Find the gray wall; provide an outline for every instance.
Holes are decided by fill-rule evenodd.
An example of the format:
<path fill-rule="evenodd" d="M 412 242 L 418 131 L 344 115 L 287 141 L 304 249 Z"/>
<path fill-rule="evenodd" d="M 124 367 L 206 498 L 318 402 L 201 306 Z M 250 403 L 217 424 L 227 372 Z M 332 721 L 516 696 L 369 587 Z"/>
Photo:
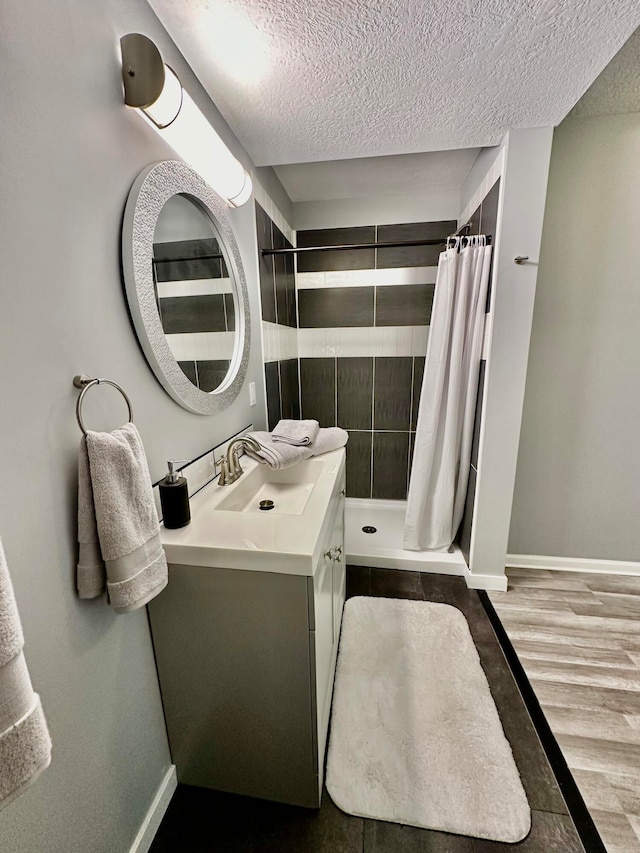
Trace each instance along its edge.
<path fill-rule="evenodd" d="M 198 103 L 247 167 L 252 167 L 143 0 L 65 0 L 49 4 L 36 0 L 5 0 L 2 12 L 0 61 L 4 112 L 0 126 L 0 230 L 2 269 L 0 285 L 0 459 L 4 485 L 0 492 L 0 527 L 24 627 L 27 657 L 35 688 L 41 695 L 53 739 L 53 763 L 37 783 L 0 814 L 0 849 L 8 853 L 118 853 L 128 851 L 170 762 L 146 613 L 115 616 L 102 600 L 80 603 L 74 592 L 76 457 L 80 434 L 75 421 L 73 375 L 81 372 L 113 378 L 129 392 L 155 481 L 162 476 L 166 458 L 194 457 L 252 421 L 265 425 L 253 204 L 232 212 L 251 294 L 254 337 L 247 381 L 257 381 L 258 406 L 249 409 L 247 387 L 236 404 L 218 418 L 204 418 L 181 409 L 161 388 L 144 360 L 128 317 L 121 281 L 119 248 L 122 213 L 130 186 L 145 164 L 175 156 L 142 120 L 122 104 L 118 40 L 123 33 L 136 30 L 152 37 Z M 106 387 L 87 394 L 86 420 L 94 428 L 113 428 L 124 421 L 123 402 Z"/>
<path fill-rule="evenodd" d="M 566 119 L 555 132 L 544 226 L 509 545 L 509 553 L 638 561 L 640 557 L 640 455 L 638 451 L 640 334 L 640 206 L 637 189 L 640 184 L 640 112 L 623 115 Z"/>

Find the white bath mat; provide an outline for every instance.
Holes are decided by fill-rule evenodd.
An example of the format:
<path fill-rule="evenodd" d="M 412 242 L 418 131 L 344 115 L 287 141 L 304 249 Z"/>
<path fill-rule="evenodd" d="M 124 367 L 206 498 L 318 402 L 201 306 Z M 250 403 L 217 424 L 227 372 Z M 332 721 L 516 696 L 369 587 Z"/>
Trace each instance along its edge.
<path fill-rule="evenodd" d="M 356 597 L 346 601 L 335 682 L 326 778 L 327 789 L 337 806 L 349 814 L 504 842 L 518 842 L 529 833 L 531 817 L 529 805 L 464 615 L 452 606 L 427 602 L 367 597 Z"/>

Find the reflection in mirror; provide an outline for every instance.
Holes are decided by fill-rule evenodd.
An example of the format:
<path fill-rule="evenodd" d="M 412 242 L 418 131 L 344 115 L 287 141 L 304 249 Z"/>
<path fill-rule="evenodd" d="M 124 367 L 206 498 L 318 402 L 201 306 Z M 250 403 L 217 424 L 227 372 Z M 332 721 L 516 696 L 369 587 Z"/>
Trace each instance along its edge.
<path fill-rule="evenodd" d="M 159 314 L 168 345 L 185 376 L 197 387 L 206 392 L 214 391 L 223 383 L 229 371 L 235 345 L 235 286 L 221 247 L 222 241 L 211 219 L 194 199 L 182 194 L 176 194 L 167 201 L 160 212 L 154 233 L 152 266 Z"/>
<path fill-rule="evenodd" d="M 129 192 L 122 225 L 122 259 L 125 289 L 131 318 L 142 350 L 159 383 L 179 405 L 196 414 L 215 415 L 227 409 L 237 398 L 246 378 L 251 346 L 251 329 L 248 291 L 239 248 L 225 202 L 185 163 L 170 160 L 152 164 L 141 171 Z"/>

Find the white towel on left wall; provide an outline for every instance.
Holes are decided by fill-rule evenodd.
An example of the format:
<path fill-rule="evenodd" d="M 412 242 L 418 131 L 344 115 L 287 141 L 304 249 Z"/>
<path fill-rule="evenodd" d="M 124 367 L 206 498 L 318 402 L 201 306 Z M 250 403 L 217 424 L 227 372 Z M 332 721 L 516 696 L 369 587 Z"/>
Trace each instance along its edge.
<path fill-rule="evenodd" d="M 50 764 L 51 756 L 51 741 L 39 696 L 33 690 L 23 651 L 24 639 L 12 585 L 2 545 L 0 541 L 0 810 L 6 806 L 27 789 Z"/>
<path fill-rule="evenodd" d="M 112 606 L 117 613 L 124 613 L 143 607 L 167 585 L 168 577 L 166 557 L 160 541 L 160 529 L 145 452 L 137 429 L 131 422 L 111 432 L 89 432 L 81 441 L 79 456 L 78 536 L 80 548 L 77 569 L 77 590 L 80 598 L 96 598 L 106 589 Z"/>

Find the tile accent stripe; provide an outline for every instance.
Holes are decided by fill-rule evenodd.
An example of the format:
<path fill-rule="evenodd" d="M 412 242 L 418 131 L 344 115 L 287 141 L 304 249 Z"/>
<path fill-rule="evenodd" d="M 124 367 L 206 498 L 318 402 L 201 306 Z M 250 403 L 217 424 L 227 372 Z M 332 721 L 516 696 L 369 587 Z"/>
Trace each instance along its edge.
<path fill-rule="evenodd" d="M 180 280 L 175 280 L 157 283 L 158 298 L 197 296 L 229 293 L 233 293 L 233 286 L 230 278 L 210 278 L 208 279 Z"/>
<path fill-rule="evenodd" d="M 395 268 L 302 273 L 297 274 L 297 290 L 341 287 L 386 286 L 393 286 L 409 284 L 435 284 L 437 273 L 437 266 Z"/>
<path fill-rule="evenodd" d="M 263 321 L 262 325 L 263 341 L 263 359 L 265 363 L 298 358 L 298 330 L 290 327 Z"/>
<path fill-rule="evenodd" d="M 232 359 L 235 343 L 235 334 L 231 332 L 203 332 L 201 333 L 186 333 L 166 335 L 167 342 L 172 353 L 177 361 L 214 360 Z"/>
<path fill-rule="evenodd" d="M 300 358 L 357 357 L 392 356 L 426 356 L 429 326 L 398 326 L 370 327 L 304 328 L 298 330 L 298 350 Z"/>

